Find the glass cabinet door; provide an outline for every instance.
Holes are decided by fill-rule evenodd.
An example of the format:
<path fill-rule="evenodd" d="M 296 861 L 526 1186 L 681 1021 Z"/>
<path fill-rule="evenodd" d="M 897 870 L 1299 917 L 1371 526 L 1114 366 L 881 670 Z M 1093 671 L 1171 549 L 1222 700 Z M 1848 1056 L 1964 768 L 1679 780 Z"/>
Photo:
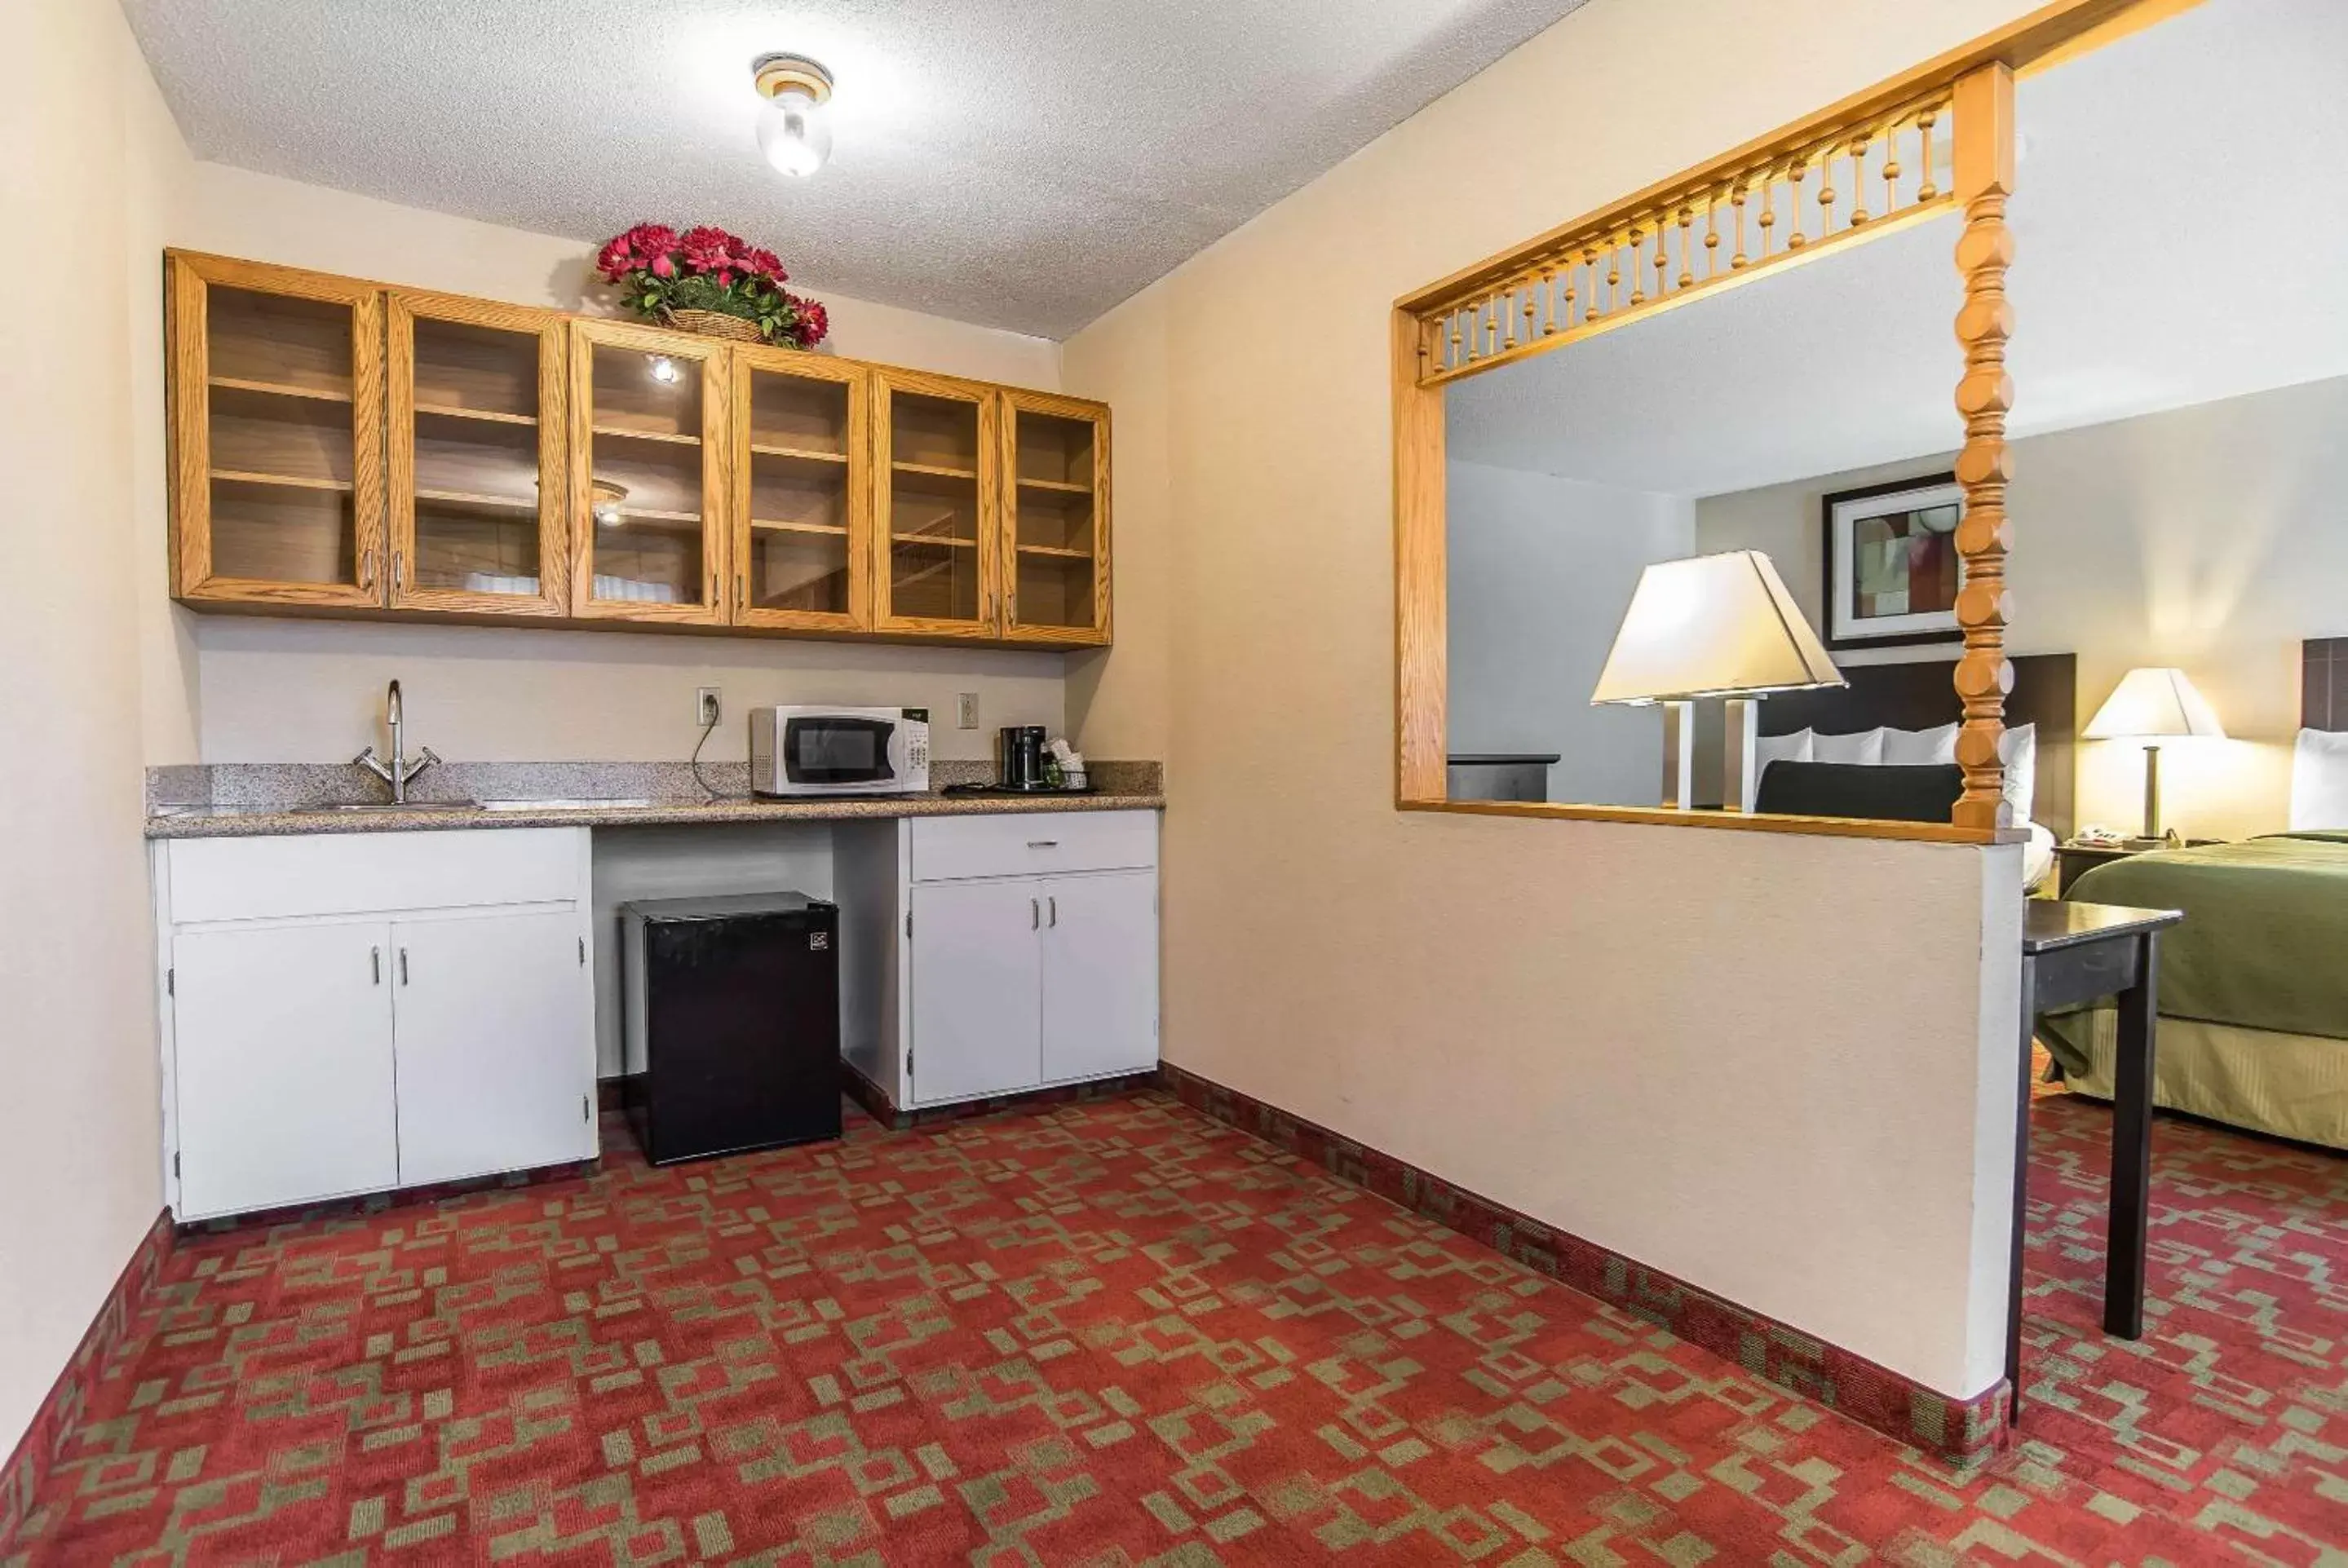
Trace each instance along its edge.
<path fill-rule="evenodd" d="M 1004 393 L 1004 432 L 1010 449 L 1005 459 L 1006 561 L 1005 637 L 1061 644 L 1108 641 L 1107 409 L 1097 404 L 1014 391 Z"/>
<path fill-rule="evenodd" d="M 554 313 L 396 291 L 388 299 L 390 605 L 475 613 L 551 616 L 567 613 L 567 518 L 563 472 L 564 326 Z"/>
<path fill-rule="evenodd" d="M 736 509 L 732 623 L 755 628 L 860 630 L 870 626 L 869 568 L 871 557 L 866 379 L 862 369 L 789 349 L 735 349 Z"/>
<path fill-rule="evenodd" d="M 724 479 L 729 387 L 725 345 L 677 333 L 609 321 L 573 321 L 571 346 L 571 425 L 572 604 L 576 616 L 715 625 L 725 619 L 727 537 Z"/>
<path fill-rule="evenodd" d="M 880 533 L 877 578 L 879 628 L 936 636 L 995 637 L 1001 626 L 995 557 L 999 528 L 996 405 L 987 389 L 950 379 L 894 371 L 874 372 L 876 426 L 875 524 Z"/>
<path fill-rule="evenodd" d="M 384 602 L 386 567 L 382 533 L 381 368 L 382 316 L 379 292 L 366 284 L 283 269 L 177 254 L 170 257 L 169 333 L 171 365 L 175 589 L 182 598 L 294 605 L 376 606 Z"/>

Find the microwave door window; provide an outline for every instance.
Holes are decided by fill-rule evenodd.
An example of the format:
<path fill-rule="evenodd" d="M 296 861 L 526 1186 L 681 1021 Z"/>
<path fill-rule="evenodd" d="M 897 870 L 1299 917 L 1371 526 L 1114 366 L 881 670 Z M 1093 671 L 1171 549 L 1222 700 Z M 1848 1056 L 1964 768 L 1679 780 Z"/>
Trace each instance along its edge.
<path fill-rule="evenodd" d="M 786 776 L 792 783 L 811 784 L 856 784 L 885 782 L 895 777 L 888 754 L 892 724 L 882 720 L 844 719 L 794 719 L 787 722 L 785 753 Z"/>

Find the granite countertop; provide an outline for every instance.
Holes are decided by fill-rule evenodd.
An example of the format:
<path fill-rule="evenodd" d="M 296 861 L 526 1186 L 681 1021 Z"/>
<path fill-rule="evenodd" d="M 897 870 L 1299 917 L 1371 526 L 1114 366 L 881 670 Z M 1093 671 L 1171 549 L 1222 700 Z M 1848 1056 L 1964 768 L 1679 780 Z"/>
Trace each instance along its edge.
<path fill-rule="evenodd" d="M 1160 771 L 1156 764 L 1098 764 L 1097 794 L 1057 796 L 947 795 L 939 787 L 918 794 L 768 799 L 750 796 L 745 764 L 713 764 L 704 770 L 705 786 L 675 776 L 678 764 L 514 764 L 439 769 L 434 795 L 418 789 L 416 810 L 334 808 L 379 801 L 384 791 L 356 769 L 300 764 L 240 764 L 151 770 L 146 835 L 154 839 L 583 825 L 594 827 L 836 820 L 944 815 L 1164 809 Z M 973 771 L 970 764 L 947 764 L 934 784 L 981 782 L 953 774 Z"/>

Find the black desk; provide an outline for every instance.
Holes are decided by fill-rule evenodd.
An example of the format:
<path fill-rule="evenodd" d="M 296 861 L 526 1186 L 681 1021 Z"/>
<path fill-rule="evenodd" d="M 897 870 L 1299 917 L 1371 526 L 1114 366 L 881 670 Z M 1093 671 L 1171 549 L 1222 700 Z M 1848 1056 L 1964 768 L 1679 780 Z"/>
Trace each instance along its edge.
<path fill-rule="evenodd" d="M 2018 1420 L 2021 1399 L 2020 1355 L 2033 1044 L 2038 1013 L 2112 996 L 2117 999 L 2118 1021 L 2103 1328 L 2106 1333 L 2133 1340 L 2142 1336 L 2159 932 L 2183 919 L 2182 912 L 2054 900 L 2026 900 L 2022 968 L 2021 1094 L 2017 1112 L 2007 1370 L 2013 1393 L 2010 1419 Z"/>

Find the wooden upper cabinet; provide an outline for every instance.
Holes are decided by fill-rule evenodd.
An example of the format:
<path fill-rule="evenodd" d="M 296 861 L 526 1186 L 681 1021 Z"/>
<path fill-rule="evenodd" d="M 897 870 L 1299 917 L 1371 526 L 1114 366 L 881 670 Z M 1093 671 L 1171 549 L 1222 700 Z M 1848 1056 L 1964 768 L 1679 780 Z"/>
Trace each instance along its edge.
<path fill-rule="evenodd" d="M 1008 641 L 1105 644 L 1109 639 L 1109 495 L 1108 410 L 1097 403 L 1007 389 L 1001 397 L 1004 620 L 1003 634 Z"/>
<path fill-rule="evenodd" d="M 1000 406 L 992 388 L 951 378 L 877 367 L 871 373 L 873 391 L 874 628 L 880 631 L 930 637 L 997 638 L 1002 630 L 1000 563 L 1002 525 Z"/>
<path fill-rule="evenodd" d="M 166 258 L 174 589 L 187 600 L 317 609 L 377 607 L 385 603 L 388 579 L 383 514 L 382 302 L 372 285 L 295 270 L 173 252 Z"/>
<path fill-rule="evenodd" d="M 1110 637 L 1109 410 L 1097 403 L 819 354 L 173 251 L 165 271 L 173 594 L 198 608 L 413 619 L 582 622 L 1080 648 Z"/>
<path fill-rule="evenodd" d="M 862 366 L 790 349 L 739 347 L 733 350 L 734 473 L 731 624 L 751 628 L 837 632 L 868 630 L 871 624 L 872 497 L 868 477 L 870 446 L 869 376 Z"/>
<path fill-rule="evenodd" d="M 616 322 L 575 319 L 571 323 L 569 496 L 572 614 L 579 617 L 690 625 L 722 625 L 727 613 L 729 571 L 730 372 L 726 346 L 720 342 Z"/>
<path fill-rule="evenodd" d="M 390 607 L 487 615 L 558 617 L 569 614 L 565 404 L 566 319 L 557 313 L 443 295 L 394 290 L 387 297 L 387 480 Z"/>

